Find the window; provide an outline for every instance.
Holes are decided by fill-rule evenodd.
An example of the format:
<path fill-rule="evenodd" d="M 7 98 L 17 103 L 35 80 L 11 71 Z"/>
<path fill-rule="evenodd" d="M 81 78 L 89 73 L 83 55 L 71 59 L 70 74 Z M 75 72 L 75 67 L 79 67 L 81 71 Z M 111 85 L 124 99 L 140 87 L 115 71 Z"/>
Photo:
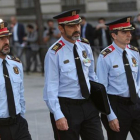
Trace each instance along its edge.
<path fill-rule="evenodd" d="M 85 4 L 85 1 L 83 0 L 62 0 L 62 5 L 69 6 L 74 5 L 78 5 Z"/>
<path fill-rule="evenodd" d="M 16 0 L 17 6 L 17 8 L 27 8 L 34 7 L 34 3 L 33 0 Z"/>
<path fill-rule="evenodd" d="M 136 0 L 107 0 L 108 4 L 109 11 L 111 12 L 115 12 L 116 11 L 118 12 L 121 11 L 119 12 L 124 11 L 136 11 L 137 9 L 137 4 Z"/>
<path fill-rule="evenodd" d="M 33 0 L 16 0 L 16 11 L 17 15 L 34 15 L 35 13 L 35 9 Z"/>
<path fill-rule="evenodd" d="M 80 9 L 80 13 L 86 12 L 85 11 L 85 0 L 61 0 L 62 4 L 62 10 L 64 11 L 72 9 Z"/>

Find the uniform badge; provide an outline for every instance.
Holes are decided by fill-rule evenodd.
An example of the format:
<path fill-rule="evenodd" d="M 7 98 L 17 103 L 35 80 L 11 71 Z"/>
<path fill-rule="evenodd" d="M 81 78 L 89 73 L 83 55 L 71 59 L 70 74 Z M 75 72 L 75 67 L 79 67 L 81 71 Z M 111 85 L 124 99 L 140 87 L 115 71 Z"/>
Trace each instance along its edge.
<path fill-rule="evenodd" d="M 72 14 L 72 16 L 76 15 L 76 11 L 73 11 Z"/>
<path fill-rule="evenodd" d="M 130 18 L 127 18 L 127 22 L 130 22 Z"/>
<path fill-rule="evenodd" d="M 2 30 L 4 27 L 4 23 L 3 23 L 0 25 Z"/>
<path fill-rule="evenodd" d="M 65 64 L 69 63 L 69 60 L 65 60 L 64 63 Z"/>
<path fill-rule="evenodd" d="M 82 54 L 84 58 L 87 58 L 87 54 L 86 51 L 82 51 Z"/>
<path fill-rule="evenodd" d="M 85 63 L 91 63 L 91 60 L 88 58 L 87 58 L 82 61 Z"/>
<path fill-rule="evenodd" d="M 114 65 L 113 68 L 118 68 L 118 65 Z"/>
<path fill-rule="evenodd" d="M 137 62 L 135 58 L 133 56 L 132 61 L 133 62 L 132 66 L 135 67 L 137 66 Z"/>
<path fill-rule="evenodd" d="M 13 67 L 14 72 L 15 74 L 19 74 L 19 71 L 17 67 Z"/>

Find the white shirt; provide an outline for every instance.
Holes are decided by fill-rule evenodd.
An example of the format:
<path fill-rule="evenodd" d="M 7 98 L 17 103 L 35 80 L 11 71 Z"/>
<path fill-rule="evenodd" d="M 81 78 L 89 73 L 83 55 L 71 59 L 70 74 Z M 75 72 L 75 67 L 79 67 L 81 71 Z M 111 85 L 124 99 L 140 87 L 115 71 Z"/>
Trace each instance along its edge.
<path fill-rule="evenodd" d="M 17 22 L 13 28 L 13 35 L 14 41 L 18 41 L 18 37 L 17 32 L 18 24 Z"/>

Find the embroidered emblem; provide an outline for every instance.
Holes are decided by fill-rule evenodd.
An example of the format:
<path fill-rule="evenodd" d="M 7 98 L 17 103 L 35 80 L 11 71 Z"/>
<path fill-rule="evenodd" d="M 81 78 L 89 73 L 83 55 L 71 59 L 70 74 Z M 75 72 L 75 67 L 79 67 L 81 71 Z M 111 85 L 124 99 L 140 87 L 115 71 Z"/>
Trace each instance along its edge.
<path fill-rule="evenodd" d="M 19 74 L 19 71 L 17 67 L 13 67 L 14 71 L 15 74 Z"/>
<path fill-rule="evenodd" d="M 11 58 L 7 57 L 7 58 L 18 62 L 21 63 L 20 59 L 16 57 L 12 56 L 9 57 Z"/>
<path fill-rule="evenodd" d="M 106 56 L 115 50 L 115 49 L 112 45 L 110 46 L 102 51 L 101 50 L 101 54 L 105 57 Z"/>
<path fill-rule="evenodd" d="M 87 54 L 86 51 L 82 51 L 82 54 L 84 58 L 87 58 Z"/>
<path fill-rule="evenodd" d="M 72 14 L 72 16 L 76 15 L 76 11 L 73 11 Z"/>
<path fill-rule="evenodd" d="M 130 18 L 127 18 L 127 22 L 130 22 Z"/>
<path fill-rule="evenodd" d="M 88 44 L 90 44 L 88 40 L 85 38 L 81 38 L 81 42 Z"/>
<path fill-rule="evenodd" d="M 138 48 L 131 45 L 132 46 L 128 47 L 129 49 L 139 52 Z"/>
<path fill-rule="evenodd" d="M 133 67 L 137 67 L 137 62 L 135 58 L 133 56 L 132 60 L 133 64 L 132 65 Z"/>
<path fill-rule="evenodd" d="M 52 48 L 52 50 L 57 51 L 58 48 L 62 46 L 58 43 Z"/>
<path fill-rule="evenodd" d="M 91 61 L 88 57 L 87 59 L 84 59 L 83 62 L 86 63 L 91 63 Z"/>
<path fill-rule="evenodd" d="M 2 30 L 4 27 L 4 23 L 1 23 L 0 25 Z"/>
<path fill-rule="evenodd" d="M 52 49 L 53 50 L 54 50 L 56 54 L 58 50 L 59 50 L 65 45 L 61 39 L 60 41 L 53 46 Z"/>

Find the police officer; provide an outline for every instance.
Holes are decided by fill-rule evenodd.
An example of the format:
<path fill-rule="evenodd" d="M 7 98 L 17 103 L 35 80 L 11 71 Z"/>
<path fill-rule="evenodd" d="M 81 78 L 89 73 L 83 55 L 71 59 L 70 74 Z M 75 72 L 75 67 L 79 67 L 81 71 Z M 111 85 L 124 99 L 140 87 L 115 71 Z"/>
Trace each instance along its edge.
<path fill-rule="evenodd" d="M 59 25 L 58 26 L 62 36 L 55 44 L 51 46 L 46 55 L 45 60 L 45 77 L 44 96 L 44 100 L 49 108 L 51 113 L 51 122 L 53 127 L 55 140 L 79 140 L 79 136 L 81 136 L 82 140 L 104 140 L 98 111 L 92 103 L 89 98 L 89 93 L 90 85 L 89 80 L 98 81 L 97 77 L 94 71 L 94 61 L 91 49 L 89 44 L 86 39 L 80 39 L 80 25 L 81 19 L 79 16 L 79 10 L 75 9 L 76 10 L 72 10 L 66 11 L 54 17 L 54 19 L 57 19 Z"/>
<path fill-rule="evenodd" d="M 112 22 L 107 24 L 108 25 L 113 39 L 113 43 L 102 51 L 99 56 L 97 64 L 97 75 L 99 79 L 99 83 L 100 82 L 105 85 L 110 103 L 111 112 L 108 116 L 102 115 L 101 119 L 107 131 L 108 136 L 108 140 L 126 140 L 128 132 L 130 131 L 132 136 L 134 140 L 139 140 L 140 138 L 140 82 L 140 58 L 138 50 L 136 47 L 129 45 L 132 36 L 131 35 L 131 30 L 135 30 L 134 29 L 130 23 L 130 21 L 131 17 L 125 17 Z"/>
<path fill-rule="evenodd" d="M 19 59 L 8 55 L 10 51 L 9 41 L 9 37 L 11 34 L 7 28 L 7 22 L 4 22 L 1 18 L 0 20 L 0 139 L 3 140 L 31 140 L 31 137 L 28 130 L 28 126 L 27 122 L 24 117 L 25 109 L 25 102 L 23 92 L 24 92 L 23 81 L 23 70 L 22 65 Z"/>

